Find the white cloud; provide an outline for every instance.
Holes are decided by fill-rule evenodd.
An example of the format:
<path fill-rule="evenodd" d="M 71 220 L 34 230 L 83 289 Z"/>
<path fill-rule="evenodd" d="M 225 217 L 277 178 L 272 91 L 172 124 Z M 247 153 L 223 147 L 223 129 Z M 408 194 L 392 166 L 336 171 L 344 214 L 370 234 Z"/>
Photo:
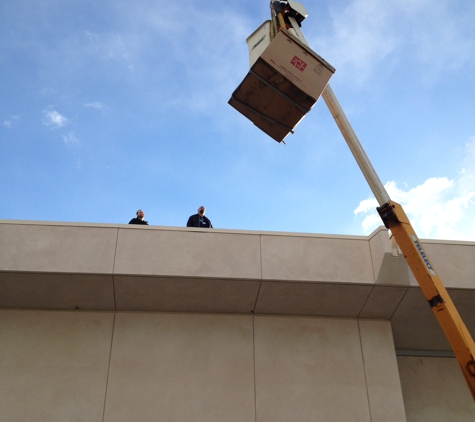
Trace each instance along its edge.
<path fill-rule="evenodd" d="M 86 103 L 82 106 L 89 108 L 94 108 L 98 110 L 103 110 L 107 108 L 102 102 L 92 102 L 90 103 Z"/>
<path fill-rule="evenodd" d="M 45 96 L 54 96 L 52 95 L 56 94 L 56 90 L 52 88 L 42 88 L 40 91 L 40 95 Z"/>
<path fill-rule="evenodd" d="M 167 93 L 161 97 L 161 107 L 184 108 L 188 112 L 218 116 L 222 109 L 223 102 L 228 100 L 232 92 L 248 70 L 248 50 L 245 39 L 256 29 L 247 18 L 225 7 L 219 7 L 204 10 L 198 3 L 189 2 L 186 13 L 183 13 L 183 4 L 170 3 L 167 9 L 168 16 L 180 16 L 179 20 L 171 20 L 163 13 L 162 6 L 155 3 L 149 7 L 135 8 L 135 20 L 141 29 L 145 28 L 150 31 L 148 37 L 160 41 L 161 48 L 160 53 L 161 59 L 165 58 L 170 64 L 170 68 L 156 67 L 156 72 L 164 72 L 162 80 L 170 80 L 172 86 L 163 86 L 162 91 Z M 180 83 L 185 89 L 177 92 L 172 83 L 177 77 L 182 79 Z M 150 49 L 144 51 L 145 57 L 150 57 Z M 195 22 L 200 22 L 198 30 Z"/>
<path fill-rule="evenodd" d="M 66 145 L 71 146 L 75 146 L 81 144 L 75 136 L 74 132 L 70 132 L 66 135 L 63 135 L 63 140 Z"/>
<path fill-rule="evenodd" d="M 61 127 L 67 124 L 68 120 L 67 118 L 55 110 L 43 110 L 43 112 L 45 116 L 43 123 L 44 125 L 49 126 L 57 127 Z"/>
<path fill-rule="evenodd" d="M 124 34 L 117 33 L 97 34 L 86 30 L 85 35 L 89 42 L 90 51 L 98 55 L 105 60 L 110 60 L 127 63 L 129 61 L 133 59 L 134 53 L 134 47 L 138 41 L 135 34 L 128 33 Z"/>
<path fill-rule="evenodd" d="M 458 69 L 469 61 L 475 63 L 475 44 L 472 34 L 472 23 L 467 20 L 468 11 L 458 10 L 451 0 L 420 0 L 416 2 L 407 0 L 354 0 L 343 7 L 338 3 L 332 7 L 332 30 L 322 38 L 311 40 L 310 44 L 315 45 L 336 68 L 352 75 L 351 84 L 361 84 L 366 82 L 381 70 L 386 71 L 391 64 L 414 60 L 424 68 L 424 80 L 429 79 L 432 83 L 439 77 L 446 77 L 447 69 Z"/>
<path fill-rule="evenodd" d="M 475 241 L 475 137 L 466 146 L 465 166 L 456 179 L 450 180 L 445 177 L 434 177 L 427 180 L 422 184 L 411 189 L 402 189 L 398 187 L 396 182 L 392 181 L 385 184 L 386 189 L 391 199 L 401 204 L 409 218 L 413 227 L 420 237 L 429 238 Z M 355 217 L 363 215 L 362 227 L 364 232 L 368 234 L 382 223 L 375 210 L 377 203 L 373 197 L 362 201 L 354 211 Z"/>
<path fill-rule="evenodd" d="M 2 125 L 8 129 L 12 128 L 14 124 L 19 118 L 19 116 L 10 116 L 9 118 L 4 120 L 2 124 L 4 124 Z"/>
<path fill-rule="evenodd" d="M 381 61 L 395 50 L 399 41 L 399 35 L 391 32 L 391 26 L 387 24 L 392 18 L 392 8 L 375 0 L 357 0 L 349 5 L 343 10 L 333 10 L 333 34 L 317 44 L 325 43 L 324 49 L 330 51 L 329 55 L 332 59 L 332 63 L 342 69 L 348 68 L 354 77 L 352 83 L 356 82 L 360 83 L 368 78 L 377 63 Z"/>

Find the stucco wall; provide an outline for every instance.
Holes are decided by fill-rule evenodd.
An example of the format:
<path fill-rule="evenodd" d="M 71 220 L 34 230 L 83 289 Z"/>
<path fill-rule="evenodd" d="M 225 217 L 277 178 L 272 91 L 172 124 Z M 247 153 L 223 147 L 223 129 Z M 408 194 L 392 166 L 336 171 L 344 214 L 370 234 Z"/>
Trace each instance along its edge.
<path fill-rule="evenodd" d="M 475 407 L 455 360 L 426 357 L 451 354 L 450 347 L 403 257 L 390 246 L 386 229 L 381 228 L 368 237 L 238 231 L 73 223 L 0 221 L 0 420 L 13 421 L 223 421 L 389 421 L 457 421 L 475 421 Z M 473 257 L 475 242 L 423 241 L 473 337 L 475 333 L 475 289 Z M 202 260 L 202 248 L 210 259 Z"/>
<path fill-rule="evenodd" d="M 389 411 L 393 422 L 406 421 L 390 326 L 388 321 L 360 321 L 348 319 L 198 314 L 136 313 L 2 310 L 0 314 L 0 421 L 14 421 L 65 422 L 70 421 L 107 422 L 154 421 L 235 422 L 339 421 L 384 422 Z"/>
<path fill-rule="evenodd" d="M 469 422 L 475 420 L 475 406 L 456 359 L 452 358 L 399 356 L 397 357 L 407 418 L 407 422 Z"/>

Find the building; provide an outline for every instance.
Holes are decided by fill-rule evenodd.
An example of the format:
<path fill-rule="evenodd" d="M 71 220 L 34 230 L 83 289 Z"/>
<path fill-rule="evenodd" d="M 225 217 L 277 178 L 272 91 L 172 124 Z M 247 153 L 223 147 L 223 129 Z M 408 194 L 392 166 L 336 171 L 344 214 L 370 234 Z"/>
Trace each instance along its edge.
<path fill-rule="evenodd" d="M 475 406 L 451 349 L 403 257 L 389 242 L 387 230 L 381 227 L 369 236 L 347 236 L 103 224 L 0 221 L 0 421 L 81 422 L 171 421 L 184 422 L 309 422 L 318 421 L 355 422 L 474 421 Z M 475 332 L 475 242 L 423 241 L 425 247 L 473 337 Z"/>

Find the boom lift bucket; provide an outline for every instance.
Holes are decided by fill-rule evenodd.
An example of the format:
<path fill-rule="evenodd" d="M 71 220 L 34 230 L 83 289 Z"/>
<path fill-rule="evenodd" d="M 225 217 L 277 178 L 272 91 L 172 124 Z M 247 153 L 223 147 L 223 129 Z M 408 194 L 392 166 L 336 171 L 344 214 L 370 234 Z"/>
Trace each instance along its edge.
<path fill-rule="evenodd" d="M 271 41 L 270 21 L 266 21 L 246 40 L 249 46 L 251 67 L 247 75 L 232 95 L 228 103 L 250 120 L 259 128 L 278 142 L 282 142 L 285 138 L 311 109 L 322 93 L 335 70 L 332 66 L 307 46 L 301 42 L 286 29 L 281 29 Z"/>

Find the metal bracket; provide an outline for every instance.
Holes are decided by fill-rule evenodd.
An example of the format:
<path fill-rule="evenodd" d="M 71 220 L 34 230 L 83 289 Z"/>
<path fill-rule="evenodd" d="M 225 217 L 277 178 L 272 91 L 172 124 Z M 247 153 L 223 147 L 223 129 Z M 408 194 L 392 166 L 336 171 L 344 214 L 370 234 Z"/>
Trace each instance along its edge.
<path fill-rule="evenodd" d="M 445 302 L 440 295 L 438 295 L 432 298 L 433 299 L 428 300 L 430 307 L 433 308 L 439 305 L 440 304 L 445 303 Z"/>
<path fill-rule="evenodd" d="M 475 361 L 473 360 L 472 360 L 468 362 L 466 366 L 467 372 L 468 372 L 472 375 L 471 376 L 475 377 Z"/>
<path fill-rule="evenodd" d="M 395 222 L 393 223 L 399 222 L 399 221 L 395 212 L 394 211 L 393 207 L 390 203 L 386 203 L 376 208 L 386 228 L 390 229 L 389 222 Z"/>

